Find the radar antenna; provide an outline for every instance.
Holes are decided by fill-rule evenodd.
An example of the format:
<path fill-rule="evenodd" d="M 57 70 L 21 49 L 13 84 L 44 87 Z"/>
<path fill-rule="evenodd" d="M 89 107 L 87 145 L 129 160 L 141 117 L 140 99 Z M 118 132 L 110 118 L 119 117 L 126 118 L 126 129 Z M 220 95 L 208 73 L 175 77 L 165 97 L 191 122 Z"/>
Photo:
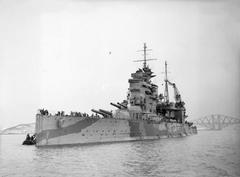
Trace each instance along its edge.
<path fill-rule="evenodd" d="M 143 68 L 147 68 L 147 62 L 145 61 L 158 60 L 156 59 L 147 59 L 146 55 L 147 57 L 147 51 L 151 51 L 153 49 L 147 49 L 146 43 L 144 43 L 144 45 L 143 50 L 138 50 L 138 52 L 141 51 L 145 52 L 143 53 L 144 59 L 142 60 L 134 60 L 134 62 L 142 62 L 143 60 Z"/>

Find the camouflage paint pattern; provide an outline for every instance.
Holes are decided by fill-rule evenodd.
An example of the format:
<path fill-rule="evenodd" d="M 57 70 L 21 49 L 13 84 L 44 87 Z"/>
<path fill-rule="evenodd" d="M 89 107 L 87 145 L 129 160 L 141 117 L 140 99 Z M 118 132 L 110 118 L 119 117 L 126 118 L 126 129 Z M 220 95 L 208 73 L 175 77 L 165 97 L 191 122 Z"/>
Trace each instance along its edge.
<path fill-rule="evenodd" d="M 145 120 L 127 120 L 123 119 L 103 118 L 76 117 L 48 116 L 37 115 L 36 122 L 36 136 L 37 146 L 61 145 L 74 144 L 85 144 L 98 143 L 111 142 L 128 141 L 132 141 L 150 139 L 157 139 L 169 137 L 185 136 L 196 132 L 186 124 L 172 123 L 163 122 L 159 123 L 155 123 Z"/>

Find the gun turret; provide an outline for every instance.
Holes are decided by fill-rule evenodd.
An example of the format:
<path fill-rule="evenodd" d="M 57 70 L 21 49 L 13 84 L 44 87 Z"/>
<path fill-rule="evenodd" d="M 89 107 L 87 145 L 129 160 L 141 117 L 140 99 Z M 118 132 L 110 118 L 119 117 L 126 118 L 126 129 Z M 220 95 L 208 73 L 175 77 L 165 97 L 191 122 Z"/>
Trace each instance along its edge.
<path fill-rule="evenodd" d="M 117 107 L 118 109 L 122 109 L 122 107 L 116 104 L 112 103 L 110 103 L 111 105 Z"/>
<path fill-rule="evenodd" d="M 122 104 L 118 102 L 117 104 L 126 109 L 127 109 L 127 106 Z"/>
<path fill-rule="evenodd" d="M 99 111 L 110 116 L 112 116 L 112 113 L 108 111 L 101 109 L 99 109 Z"/>
<path fill-rule="evenodd" d="M 93 112 L 99 114 L 105 117 L 110 116 L 107 114 L 93 109 L 90 110 Z"/>

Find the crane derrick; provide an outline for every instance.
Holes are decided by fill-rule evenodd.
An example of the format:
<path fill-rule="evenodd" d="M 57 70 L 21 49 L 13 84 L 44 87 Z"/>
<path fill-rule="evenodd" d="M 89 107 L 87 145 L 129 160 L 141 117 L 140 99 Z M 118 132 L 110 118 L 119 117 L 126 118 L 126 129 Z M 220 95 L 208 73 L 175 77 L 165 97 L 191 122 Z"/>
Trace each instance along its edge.
<path fill-rule="evenodd" d="M 176 103 L 178 103 L 183 102 L 181 100 L 181 96 L 178 89 L 177 90 L 176 84 L 171 82 L 168 80 L 166 81 L 173 87 L 174 91 L 174 96 Z"/>

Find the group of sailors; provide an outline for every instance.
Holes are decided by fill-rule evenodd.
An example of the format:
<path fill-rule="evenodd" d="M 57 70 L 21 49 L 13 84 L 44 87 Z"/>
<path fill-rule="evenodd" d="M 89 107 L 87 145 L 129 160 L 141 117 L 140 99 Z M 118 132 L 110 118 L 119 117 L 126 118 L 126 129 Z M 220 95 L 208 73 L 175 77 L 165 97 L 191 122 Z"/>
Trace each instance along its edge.
<path fill-rule="evenodd" d="M 34 134 L 31 136 L 28 134 L 27 133 L 25 141 L 32 142 L 30 143 L 35 143 L 36 139 L 36 134 Z"/>
<path fill-rule="evenodd" d="M 31 136 L 28 134 L 27 133 L 26 140 L 30 141 L 34 141 L 36 139 L 36 135 L 34 134 Z"/>
<path fill-rule="evenodd" d="M 70 115 L 71 116 L 75 117 L 73 116 L 80 117 L 88 117 L 90 116 L 86 113 L 76 112 L 72 112 L 71 110 Z"/>
<path fill-rule="evenodd" d="M 65 112 L 63 111 L 59 111 L 54 115 L 57 116 L 65 116 Z"/>
<path fill-rule="evenodd" d="M 43 109 L 39 109 L 40 114 L 43 115 L 49 115 L 49 114 L 48 110 Z"/>
<path fill-rule="evenodd" d="M 95 117 L 99 118 L 100 116 L 97 114 L 92 114 L 90 115 L 86 113 L 79 112 L 75 112 L 71 111 L 70 114 L 65 114 L 65 112 L 63 111 L 59 111 L 54 115 L 57 116 L 64 116 L 79 117 L 89 117 L 93 118 Z M 49 113 L 47 109 L 39 109 L 39 114 L 42 115 L 51 115 L 51 113 Z"/>

